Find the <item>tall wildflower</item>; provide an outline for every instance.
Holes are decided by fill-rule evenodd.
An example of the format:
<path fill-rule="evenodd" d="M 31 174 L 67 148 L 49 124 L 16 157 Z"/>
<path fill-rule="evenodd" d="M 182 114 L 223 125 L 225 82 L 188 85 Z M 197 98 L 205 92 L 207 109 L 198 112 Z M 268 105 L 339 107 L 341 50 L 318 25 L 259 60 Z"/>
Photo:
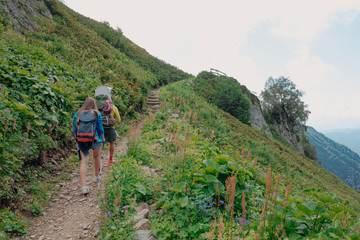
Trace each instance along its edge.
<path fill-rule="evenodd" d="M 215 232 L 217 224 L 217 222 L 216 217 L 213 221 L 209 232 L 206 233 L 207 237 L 208 240 L 212 240 L 213 238 L 213 236 Z"/>
<path fill-rule="evenodd" d="M 14 130 L 16 126 L 17 117 L 16 115 L 14 121 L 13 126 L 13 130 Z"/>
<path fill-rule="evenodd" d="M 220 240 L 222 239 L 224 231 L 225 231 L 225 225 L 224 227 L 223 217 L 220 217 L 219 230 L 218 238 L 216 239 Z"/>
<path fill-rule="evenodd" d="M 242 216 L 245 220 L 246 216 L 246 200 L 244 192 L 242 194 Z"/>
<path fill-rule="evenodd" d="M 225 191 L 226 198 L 228 205 L 228 207 L 230 214 L 231 219 L 233 219 L 234 211 L 234 204 L 236 188 L 236 174 L 233 176 L 229 176 L 226 180 L 226 193 Z"/>
<path fill-rule="evenodd" d="M 9 123 L 9 119 L 7 119 L 7 120 L 4 131 L 4 140 L 5 138 L 5 134 L 7 130 Z"/>
<path fill-rule="evenodd" d="M 27 130 L 27 136 L 28 136 L 30 129 L 30 123 L 28 123 Z"/>

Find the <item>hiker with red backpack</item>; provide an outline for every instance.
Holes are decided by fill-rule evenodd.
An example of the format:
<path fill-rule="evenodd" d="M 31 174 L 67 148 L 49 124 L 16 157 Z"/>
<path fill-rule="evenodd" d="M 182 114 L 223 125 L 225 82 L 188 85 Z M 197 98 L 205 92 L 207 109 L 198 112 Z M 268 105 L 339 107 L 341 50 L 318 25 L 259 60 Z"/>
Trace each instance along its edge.
<path fill-rule="evenodd" d="M 96 103 L 94 99 L 90 97 L 87 97 L 80 109 L 76 113 L 73 118 L 74 134 L 76 138 L 76 141 L 80 150 L 81 160 L 80 172 L 81 188 L 83 194 L 87 194 L 90 190 L 86 184 L 86 169 L 89 157 L 89 150 L 92 149 L 93 153 L 95 173 L 95 177 L 94 182 L 100 182 L 100 177 L 99 173 L 101 164 L 100 161 L 101 153 L 104 140 L 104 130 L 103 126 L 102 117 L 100 113 L 97 108 Z"/>

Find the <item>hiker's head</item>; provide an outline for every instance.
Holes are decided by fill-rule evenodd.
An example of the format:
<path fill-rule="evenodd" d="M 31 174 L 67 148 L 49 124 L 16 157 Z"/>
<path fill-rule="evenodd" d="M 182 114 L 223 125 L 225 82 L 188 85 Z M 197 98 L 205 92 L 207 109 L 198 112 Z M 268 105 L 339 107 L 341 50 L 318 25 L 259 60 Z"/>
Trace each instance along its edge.
<path fill-rule="evenodd" d="M 95 100 L 93 98 L 89 97 L 87 97 L 82 106 L 80 109 L 81 110 L 89 109 L 90 110 L 96 110 L 98 111 Z"/>
<path fill-rule="evenodd" d="M 99 113 L 99 112 L 97 108 L 96 103 L 94 99 L 90 97 L 87 97 L 83 104 L 80 108 L 78 112 L 78 115 L 76 123 L 77 125 L 79 122 L 79 118 L 81 113 L 85 110 L 94 110 Z"/>

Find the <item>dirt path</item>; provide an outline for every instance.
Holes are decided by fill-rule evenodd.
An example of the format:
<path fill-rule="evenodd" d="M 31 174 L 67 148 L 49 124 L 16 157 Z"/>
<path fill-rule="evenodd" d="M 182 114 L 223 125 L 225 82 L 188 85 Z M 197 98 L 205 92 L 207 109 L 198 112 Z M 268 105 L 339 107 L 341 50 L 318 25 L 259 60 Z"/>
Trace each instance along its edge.
<path fill-rule="evenodd" d="M 34 218 L 28 232 L 28 236 L 21 238 L 24 240 L 34 239 L 39 240 L 55 240 L 64 239 L 68 240 L 83 239 L 92 239 L 96 238 L 100 230 L 100 223 L 99 214 L 100 216 L 99 202 L 104 193 L 104 184 L 106 176 L 109 170 L 108 161 L 108 151 L 103 152 L 102 167 L 102 179 L 100 184 L 93 182 L 94 178 L 94 168 L 93 163 L 87 165 L 87 184 L 91 191 L 87 196 L 82 195 L 80 191 L 80 182 L 79 169 L 76 169 L 71 175 L 72 180 L 66 182 L 60 183 L 61 189 L 58 194 L 44 211 L 44 215 L 40 217 Z M 115 156 L 125 154 L 127 150 L 128 137 L 124 137 L 116 140 L 115 151 Z"/>
<path fill-rule="evenodd" d="M 102 166 L 102 179 L 100 184 L 93 182 L 94 178 L 94 168 L 93 163 L 87 165 L 87 176 L 86 180 L 91 192 L 86 196 L 82 195 L 80 189 L 80 182 L 79 169 L 76 169 L 70 176 L 73 180 L 60 183 L 61 189 L 58 194 L 44 211 L 44 215 L 40 217 L 36 217 L 32 219 L 32 223 L 28 231 L 28 235 L 22 238 L 24 240 L 58 240 L 97 239 L 100 229 L 100 212 L 99 205 L 100 199 L 104 194 L 105 189 L 104 184 L 106 176 L 109 170 L 108 161 L 108 151 L 103 153 Z M 158 99 L 159 89 L 155 89 L 151 91 L 148 102 L 151 108 L 151 112 L 154 113 L 159 110 L 160 106 Z M 128 137 L 123 137 L 116 141 L 115 150 L 115 156 L 125 154 L 127 150 Z M 140 239 L 151 239 L 150 230 L 145 230 L 147 237 Z M 135 131 L 139 134 L 142 124 L 138 123 Z"/>

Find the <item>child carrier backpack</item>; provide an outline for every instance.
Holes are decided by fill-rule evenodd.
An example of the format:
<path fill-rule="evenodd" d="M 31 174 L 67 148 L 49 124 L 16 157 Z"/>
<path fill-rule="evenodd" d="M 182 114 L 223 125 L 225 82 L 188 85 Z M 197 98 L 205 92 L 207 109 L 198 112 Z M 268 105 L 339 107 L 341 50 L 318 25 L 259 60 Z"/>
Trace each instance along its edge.
<path fill-rule="evenodd" d="M 102 107 L 102 112 L 103 110 L 104 114 L 108 115 L 112 113 L 113 108 L 113 104 L 111 100 L 109 99 L 107 99 L 105 103 L 103 109 Z"/>
<path fill-rule="evenodd" d="M 114 126 L 116 122 L 112 114 L 111 115 L 113 108 L 113 104 L 111 98 L 111 88 L 106 86 L 100 86 L 95 90 L 95 94 L 96 104 L 99 110 L 101 110 L 101 114 L 103 122 L 103 126 L 105 127 L 109 127 Z"/>
<path fill-rule="evenodd" d="M 108 100 L 106 100 L 105 104 L 101 112 L 104 127 L 110 127 L 114 126 L 116 122 L 112 114 L 113 106 L 112 102 L 109 98 Z"/>
<path fill-rule="evenodd" d="M 96 111 L 94 110 L 84 110 L 80 113 L 79 120 L 77 127 L 77 133 L 76 138 L 78 142 L 89 143 L 95 143 L 97 142 L 96 131 L 96 123 L 98 115 Z"/>

